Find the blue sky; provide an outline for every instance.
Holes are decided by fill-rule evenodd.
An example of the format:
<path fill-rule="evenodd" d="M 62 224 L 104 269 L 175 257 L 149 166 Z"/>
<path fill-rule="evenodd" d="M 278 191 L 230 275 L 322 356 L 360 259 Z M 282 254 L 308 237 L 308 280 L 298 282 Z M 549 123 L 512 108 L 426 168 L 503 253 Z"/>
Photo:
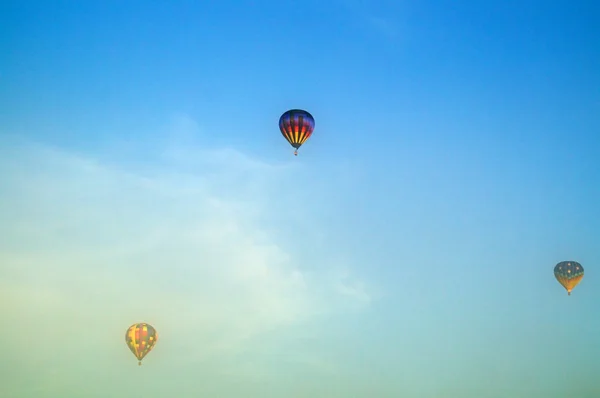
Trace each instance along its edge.
<path fill-rule="evenodd" d="M 462 1 L 222 1 L 4 2 L 0 7 L 0 209 L 0 294 L 1 336 L 0 395 L 8 397 L 126 397 L 137 391 L 147 396 L 211 397 L 595 397 L 600 395 L 600 322 L 595 316 L 600 298 L 598 232 L 600 228 L 600 54 L 596 49 L 600 7 L 592 1 Z M 316 131 L 295 157 L 278 130 L 278 117 L 289 108 L 305 108 L 315 116 Z M 128 325 L 147 321 L 158 329 L 159 343 L 139 367 L 123 341 Z M 587 275 L 569 298 L 551 273 L 556 262 L 570 259 L 582 262 Z"/>

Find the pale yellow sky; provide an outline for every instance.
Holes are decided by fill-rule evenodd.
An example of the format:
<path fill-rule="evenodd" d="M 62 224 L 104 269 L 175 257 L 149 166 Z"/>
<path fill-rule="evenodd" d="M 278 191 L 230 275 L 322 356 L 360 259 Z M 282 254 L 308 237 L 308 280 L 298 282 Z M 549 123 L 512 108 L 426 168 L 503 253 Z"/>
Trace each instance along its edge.
<path fill-rule="evenodd" d="M 104 397 L 128 396 L 125 391 L 138 391 L 148 397 L 162 397 L 178 379 L 238 380 L 240 391 L 251 388 L 252 383 L 285 366 L 327 376 L 339 366 L 333 358 L 308 346 L 285 350 L 286 341 L 321 333 L 315 325 L 325 317 L 348 311 L 358 314 L 372 301 L 369 292 L 337 253 L 320 253 L 329 267 L 304 267 L 295 260 L 292 251 L 278 243 L 271 232 L 261 226 L 260 220 L 272 202 L 289 200 L 293 204 L 293 192 L 281 191 L 275 199 L 263 194 L 284 181 L 289 170 L 252 160 L 239 153 L 186 148 L 185 154 L 202 162 L 185 161 L 184 151 L 170 150 L 171 158 L 160 166 L 140 171 L 58 149 L 24 143 L 7 151 L 0 161 L 3 184 L 1 236 L 0 305 L 3 320 L 0 343 L 4 360 L 12 364 L 2 376 L 1 396 L 28 396 L 36 391 L 48 396 L 79 391 L 87 397 L 101 385 Z M 141 370 L 124 342 L 125 331 L 130 324 L 142 321 L 152 324 L 160 334 L 156 347 L 145 359 Z M 177 393 L 178 398 L 203 391 L 204 385 Z M 305 223 L 297 226 L 304 234 L 318 226 Z M 281 356 L 281 363 L 264 360 L 264 356 Z"/>

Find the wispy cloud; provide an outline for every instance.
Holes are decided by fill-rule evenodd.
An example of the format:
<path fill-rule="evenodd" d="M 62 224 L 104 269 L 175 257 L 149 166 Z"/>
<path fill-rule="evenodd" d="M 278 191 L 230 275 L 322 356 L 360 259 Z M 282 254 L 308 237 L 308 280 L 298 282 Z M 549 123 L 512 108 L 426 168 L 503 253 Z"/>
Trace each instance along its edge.
<path fill-rule="evenodd" d="M 344 8 L 354 15 L 355 18 L 368 29 L 376 32 L 390 39 L 397 38 L 399 28 L 398 21 L 393 18 L 402 13 L 407 6 L 394 1 L 390 4 L 379 2 L 356 0 L 337 0 L 338 5 Z"/>
<path fill-rule="evenodd" d="M 0 163 L 3 192 L 1 201 L 0 304 L 3 320 L 3 341 L 11 341 L 6 359 L 49 362 L 67 356 L 74 360 L 110 341 L 106 349 L 127 350 L 120 336 L 132 322 L 147 321 L 156 326 L 161 337 L 162 361 L 179 361 L 184 352 L 185 361 L 205 360 L 216 355 L 238 354 L 262 334 L 282 328 L 289 329 L 324 313 L 338 310 L 355 302 L 368 303 L 369 295 L 359 281 L 348 283 L 349 274 L 333 276 L 324 266 L 322 272 L 303 267 L 261 222 L 273 201 L 270 192 L 278 190 L 277 201 L 293 195 L 282 190 L 287 165 L 274 165 L 259 161 L 232 149 L 211 149 L 171 144 L 158 164 L 142 171 L 97 158 L 39 145 L 26 144 L 4 149 Z M 36 338 L 42 324 L 46 339 Z M 29 348 L 18 353 L 10 350 L 20 346 Z"/>
<path fill-rule="evenodd" d="M 370 16 L 368 20 L 372 27 L 377 30 L 381 33 L 390 38 L 396 37 L 397 33 L 397 29 L 395 25 L 388 19 L 381 17 Z"/>
<path fill-rule="evenodd" d="M 354 299 L 358 302 L 362 304 L 369 304 L 372 299 L 371 295 L 368 293 L 366 288 L 363 282 L 359 280 L 352 279 L 348 276 L 345 276 L 339 279 L 336 285 L 336 291 L 342 295 Z"/>

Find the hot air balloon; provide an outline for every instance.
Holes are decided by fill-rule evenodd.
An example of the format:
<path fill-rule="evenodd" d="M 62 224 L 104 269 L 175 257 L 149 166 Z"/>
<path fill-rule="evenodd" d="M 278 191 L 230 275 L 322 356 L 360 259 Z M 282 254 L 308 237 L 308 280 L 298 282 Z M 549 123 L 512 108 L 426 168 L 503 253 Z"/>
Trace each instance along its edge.
<path fill-rule="evenodd" d="M 142 360 L 153 348 L 157 341 L 158 337 L 156 330 L 150 325 L 146 323 L 136 323 L 128 328 L 125 337 L 126 342 L 129 348 L 138 360 L 138 365 L 142 364 Z"/>
<path fill-rule="evenodd" d="M 306 111 L 297 109 L 292 109 L 283 113 L 279 120 L 279 128 L 284 137 L 295 149 L 294 155 L 298 155 L 298 150 L 303 143 L 312 135 L 315 125 L 314 117 Z"/>
<path fill-rule="evenodd" d="M 573 261 L 562 261 L 557 264 L 554 269 L 554 274 L 559 283 L 566 289 L 569 295 L 571 295 L 571 291 L 578 285 L 583 278 L 584 274 L 584 270 L 580 263 Z"/>

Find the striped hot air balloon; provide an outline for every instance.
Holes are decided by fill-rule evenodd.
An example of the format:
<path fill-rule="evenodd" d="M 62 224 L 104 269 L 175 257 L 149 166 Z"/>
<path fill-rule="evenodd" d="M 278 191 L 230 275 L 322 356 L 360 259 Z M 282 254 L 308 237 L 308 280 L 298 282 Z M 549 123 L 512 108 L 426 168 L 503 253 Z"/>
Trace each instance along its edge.
<path fill-rule="evenodd" d="M 282 114 L 279 120 L 279 127 L 281 132 L 284 137 L 295 149 L 294 155 L 297 156 L 299 147 L 305 143 L 312 134 L 315 126 L 315 122 L 313 116 L 306 111 L 297 109 L 291 109 Z"/>

